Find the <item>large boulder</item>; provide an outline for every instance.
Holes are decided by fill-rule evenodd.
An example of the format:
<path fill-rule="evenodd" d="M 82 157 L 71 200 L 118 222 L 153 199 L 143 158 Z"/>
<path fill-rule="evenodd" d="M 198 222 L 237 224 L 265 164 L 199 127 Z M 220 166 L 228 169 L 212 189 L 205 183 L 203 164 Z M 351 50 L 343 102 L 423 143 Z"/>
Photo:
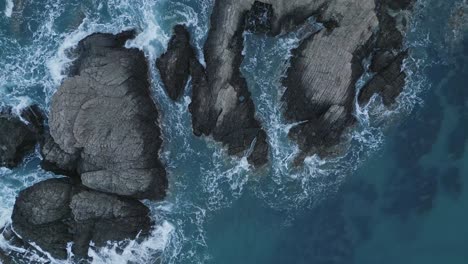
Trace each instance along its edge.
<path fill-rule="evenodd" d="M 290 67 L 283 82 L 286 89 L 283 99 L 285 103 L 285 116 L 287 120 L 301 123 L 291 128 L 290 135 L 298 144 L 301 151 L 296 161 L 300 162 L 306 155 L 315 154 L 322 156 L 332 155 L 338 151 L 335 147 L 339 144 L 346 129 L 354 123 L 354 109 L 355 87 L 356 82 L 363 72 L 362 61 L 371 51 L 370 45 L 378 28 L 378 21 L 375 9 L 375 0 L 369 0 L 359 1 L 350 0 L 346 1 L 328 1 L 318 10 L 319 14 L 318 18 L 320 22 L 329 22 L 324 24 L 325 28 L 315 35 L 304 40 L 294 52 Z"/>
<path fill-rule="evenodd" d="M 123 46 L 127 40 L 134 37 L 134 32 L 128 31 L 116 35 L 96 33 L 81 40 L 75 52 L 78 57 L 72 65 L 69 76 L 54 95 L 52 99 L 49 119 L 50 135 L 46 137 L 42 151 L 44 158 L 44 168 L 63 174 L 73 176 L 80 175 L 83 185 L 96 190 L 141 199 L 163 199 L 168 184 L 164 167 L 159 159 L 159 152 L 162 142 L 158 119 L 158 112 L 151 96 L 147 62 L 142 51 L 135 49 L 128 49 Z"/>
<path fill-rule="evenodd" d="M 73 185 L 70 179 L 65 178 L 47 180 L 34 185 L 20 192 L 15 204 L 12 217 L 14 230 L 28 243 L 33 243 L 57 258 L 63 259 L 67 257 L 67 243 L 73 242 L 72 252 L 79 257 L 86 257 L 91 241 L 98 247 L 103 246 L 109 241 L 121 241 L 125 239 L 133 239 L 139 234 L 145 236 L 151 228 L 151 221 L 148 215 L 149 211 L 143 204 L 136 200 L 98 192 L 89 189 L 82 186 Z"/>
<path fill-rule="evenodd" d="M 180 25 L 176 25 L 174 28 L 174 33 L 168 44 L 168 48 L 166 52 L 159 57 L 156 62 L 156 65 L 159 70 L 164 86 L 169 97 L 173 100 L 178 100 L 183 93 L 190 74 L 190 61 L 196 59 L 195 52 L 190 43 L 190 34 L 184 26 Z"/>
<path fill-rule="evenodd" d="M 0 167 L 5 167 L 12 168 L 17 166 L 22 160 L 25 155 L 33 151 L 41 136 L 43 129 L 43 123 L 44 119 L 41 110 L 36 106 L 30 106 L 20 111 L 19 115 L 14 113 L 11 108 L 5 108 L 0 110 Z"/>

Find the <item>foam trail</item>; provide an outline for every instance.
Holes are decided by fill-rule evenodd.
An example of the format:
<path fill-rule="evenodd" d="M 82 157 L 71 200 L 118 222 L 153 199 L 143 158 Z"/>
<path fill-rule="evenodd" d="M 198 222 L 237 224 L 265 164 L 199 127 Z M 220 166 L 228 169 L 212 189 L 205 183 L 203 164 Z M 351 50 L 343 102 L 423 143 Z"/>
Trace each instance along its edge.
<path fill-rule="evenodd" d="M 11 17 L 13 12 L 14 4 L 13 0 L 6 0 L 6 6 L 4 12 L 5 16 L 7 17 Z"/>

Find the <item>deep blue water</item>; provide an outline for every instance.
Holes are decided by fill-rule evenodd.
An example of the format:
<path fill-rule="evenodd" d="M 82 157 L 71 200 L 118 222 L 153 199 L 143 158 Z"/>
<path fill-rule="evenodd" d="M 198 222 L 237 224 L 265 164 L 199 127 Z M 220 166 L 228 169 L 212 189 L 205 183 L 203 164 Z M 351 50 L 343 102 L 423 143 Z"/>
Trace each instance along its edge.
<path fill-rule="evenodd" d="M 170 188 L 166 202 L 146 202 L 157 224 L 151 237 L 141 244 L 133 243 L 117 251 L 117 245 L 89 250 L 96 263 L 125 263 L 130 260 L 140 263 L 275 263 L 357 264 L 394 263 L 411 264 L 468 263 L 468 199 L 466 189 L 468 157 L 466 149 L 468 118 L 468 75 L 467 2 L 462 0 L 422 0 L 416 7 L 406 43 L 411 55 L 405 64 L 409 75 L 404 93 L 392 109 L 382 108 L 377 97 L 368 107 L 357 109 L 358 125 L 351 133 L 348 152 L 341 157 L 326 160 L 310 157 L 302 169 L 292 168 L 291 164 L 296 148 L 287 138 L 288 125 L 282 120 L 280 100 L 282 91 L 280 79 L 287 67 L 291 49 L 297 46 L 301 35 L 296 33 L 276 38 L 245 34 L 245 57 L 242 68 L 257 107 L 258 116 L 268 132 L 271 149 L 269 167 L 258 172 L 251 170 L 245 159 L 232 159 L 214 142 L 193 136 L 187 107 L 190 101 L 190 86 L 182 103 L 172 103 L 163 92 L 158 74 L 154 67 L 154 59 L 163 52 L 175 24 L 184 23 L 189 27 L 200 56 L 208 28 L 212 0 L 110 0 L 106 1 L 90 0 L 15 0 L 11 13 L 6 0 L 0 0 L 0 103 L 19 108 L 30 103 L 38 103 L 46 111 L 50 98 L 62 79 L 62 72 L 71 60 L 65 51 L 87 35 L 97 31 L 115 33 L 127 28 L 137 28 L 141 34 L 127 45 L 145 50 L 151 65 L 154 95 L 162 114 L 164 143 L 163 156 L 169 172 Z M 56 176 L 39 169 L 39 154 L 34 154 L 15 170 L 0 169 L 0 227 L 9 222 L 16 194 L 22 189 L 44 179 Z M 36 256 L 34 252 L 24 252 L 20 263 L 49 262 Z M 0 237 L 0 248 L 19 251 L 13 248 Z M 451 16 L 459 7 L 464 5 L 465 15 Z"/>

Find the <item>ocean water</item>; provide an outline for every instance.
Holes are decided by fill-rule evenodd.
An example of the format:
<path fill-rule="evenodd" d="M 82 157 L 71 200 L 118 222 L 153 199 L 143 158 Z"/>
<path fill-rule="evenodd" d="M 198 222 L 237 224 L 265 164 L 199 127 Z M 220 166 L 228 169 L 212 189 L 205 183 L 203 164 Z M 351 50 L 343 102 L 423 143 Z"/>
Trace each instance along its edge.
<path fill-rule="evenodd" d="M 139 33 L 136 39 L 128 42 L 127 46 L 142 49 L 150 61 L 154 98 L 160 110 L 164 141 L 162 156 L 167 167 L 170 184 L 167 200 L 160 202 L 144 201 L 151 209 L 151 215 L 157 223 L 150 237 L 139 243 L 111 244 L 103 248 L 91 248 L 89 254 L 95 263 L 263 263 L 372 264 L 379 263 L 426 264 L 437 263 L 468 264 L 468 198 L 465 181 L 468 170 L 468 157 L 466 149 L 468 118 L 468 38 L 467 0 L 420 0 L 415 8 L 405 45 L 410 49 L 410 56 L 405 63 L 408 84 L 392 110 L 382 107 L 377 97 L 366 107 L 355 109 L 359 123 L 350 133 L 347 150 L 342 156 L 324 160 L 309 156 L 301 169 L 291 166 L 297 147 L 287 139 L 287 131 L 292 125 L 282 120 L 280 99 L 283 91 L 280 80 L 288 66 L 291 51 L 305 35 L 301 30 L 275 38 L 245 34 L 244 60 L 242 68 L 257 108 L 257 114 L 267 130 L 271 146 L 270 165 L 258 172 L 250 168 L 245 158 L 229 158 L 218 143 L 193 136 L 187 107 L 190 102 L 190 84 L 181 103 L 172 103 L 164 93 L 154 61 L 165 50 L 173 25 L 182 23 L 188 26 L 201 59 L 213 0 L 0 0 L 0 106 L 9 105 L 18 110 L 31 103 L 37 103 L 47 112 L 51 96 L 57 89 L 72 58 L 67 56 L 67 50 L 84 37 L 94 32 L 116 32 L 135 27 Z M 13 170 L 0 169 L 0 228 L 9 223 L 15 197 L 20 190 L 47 178 L 58 177 L 40 169 L 40 155 L 36 153 L 29 156 L 20 167 Z M 17 263 L 73 263 L 73 257 L 61 262 L 44 256 L 39 249 L 27 251 L 10 245 L 0 234 L 0 249 L 15 252 Z M 357 88 L 356 93 L 366 78 L 365 74 Z"/>

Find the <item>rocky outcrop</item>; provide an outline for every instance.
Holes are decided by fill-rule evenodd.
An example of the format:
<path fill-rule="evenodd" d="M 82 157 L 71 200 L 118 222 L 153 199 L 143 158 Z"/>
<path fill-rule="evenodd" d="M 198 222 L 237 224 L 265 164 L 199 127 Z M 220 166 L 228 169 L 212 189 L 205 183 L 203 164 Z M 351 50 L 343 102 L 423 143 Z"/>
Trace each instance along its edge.
<path fill-rule="evenodd" d="M 240 71 L 240 66 L 243 59 L 242 53 L 243 47 L 243 34 L 246 24 L 244 11 L 248 9 L 243 1 L 216 1 L 211 18 L 211 26 L 204 49 L 206 64 L 206 72 L 196 63 L 192 63 L 194 84 L 193 83 L 192 101 L 190 108 L 192 115 L 192 122 L 195 135 L 211 135 L 214 140 L 221 142 L 226 146 L 230 155 L 242 156 L 249 153 L 248 158 L 249 162 L 255 166 L 261 166 L 267 162 L 268 146 L 265 133 L 255 115 L 255 107 L 248 89 L 247 84 Z"/>
<path fill-rule="evenodd" d="M 17 166 L 22 160 L 25 155 L 32 152 L 39 141 L 40 141 L 43 130 L 43 123 L 44 119 L 41 110 L 36 106 L 29 106 L 21 111 L 18 116 L 14 113 L 11 108 L 7 108 L 0 110 L 0 136 L 0 167 L 5 167 L 12 168 Z"/>
<path fill-rule="evenodd" d="M 86 257 L 91 240 L 97 248 L 103 246 L 109 241 L 121 241 L 128 238 L 133 240 L 139 233 L 143 235 L 149 233 L 151 222 L 148 215 L 149 211 L 143 204 L 135 200 L 97 192 L 84 187 L 72 184 L 71 180 L 66 178 L 47 180 L 34 185 L 20 192 L 15 204 L 12 217 L 14 230 L 28 243 L 34 242 L 38 246 L 57 258 L 63 259 L 67 257 L 67 243 L 73 242 L 72 252 L 79 257 Z"/>
<path fill-rule="evenodd" d="M 174 33 L 168 44 L 168 50 L 157 59 L 156 65 L 159 70 L 164 86 L 169 97 L 173 100 L 178 100 L 183 93 L 190 74 L 190 61 L 196 59 L 195 52 L 190 43 L 190 35 L 186 28 L 181 25 L 174 26 Z"/>
<path fill-rule="evenodd" d="M 164 86 L 170 98 L 177 100 L 183 92 L 189 76 L 192 75 L 192 101 L 189 107 L 192 117 L 193 132 L 197 136 L 212 136 L 214 140 L 221 142 L 228 147 L 228 154 L 240 156 L 248 154 L 248 161 L 255 166 L 261 166 L 267 162 L 268 146 L 266 139 L 266 134 L 261 127 L 260 123 L 255 117 L 255 107 L 248 91 L 246 81 L 242 76 L 239 69 L 242 59 L 244 21 L 239 21 L 239 26 L 235 35 L 227 48 L 234 55 L 227 61 L 223 61 L 213 55 L 209 45 L 218 45 L 217 41 L 225 41 L 210 39 L 211 33 L 209 33 L 208 42 L 205 52 L 207 59 L 207 69 L 200 63 L 190 42 L 189 32 L 182 25 L 177 25 L 174 29 L 174 34 L 169 42 L 167 51 L 158 59 L 156 63 L 161 75 Z M 230 73 L 218 72 L 219 68 L 225 68 L 233 64 Z M 212 21 L 213 25 L 217 23 L 215 10 Z"/>
<path fill-rule="evenodd" d="M 255 110 L 245 82 L 239 70 L 242 59 L 243 40 L 242 33 L 246 31 L 271 35 L 283 34 L 295 29 L 312 16 L 324 26 L 323 30 L 305 39 L 293 53 L 291 64 L 283 83 L 286 88 L 283 98 L 286 118 L 289 122 L 300 123 L 291 129 L 289 136 L 297 142 L 301 151 L 296 161 L 301 162 L 304 157 L 311 154 L 329 155 L 340 151 L 336 147 L 341 141 L 347 128 L 354 124 L 355 84 L 363 72 L 362 60 L 374 53 L 374 62 L 372 67 L 378 74 L 363 90 L 359 100 L 363 102 L 365 98 L 377 92 L 386 97 L 385 102 L 391 104 L 402 89 L 406 75 L 402 72 L 402 62 L 407 53 L 401 51 L 404 29 L 407 13 L 397 11 L 410 9 L 413 1 L 409 0 L 376 2 L 372 0 L 357 1 L 351 0 L 298 0 L 264 1 L 244 0 L 238 1 L 216 0 L 211 19 L 211 26 L 205 46 L 206 74 L 198 79 L 198 84 L 204 84 L 195 88 L 191 107 L 195 134 L 212 134 L 215 139 L 227 144 L 231 154 L 244 151 L 249 147 L 254 138 L 262 138 L 263 131 L 259 123 L 255 118 Z M 260 145 L 267 146 L 263 139 L 255 141 Z M 266 156 L 268 148 L 260 147 Z M 205 94 L 197 99 L 196 93 Z"/>
<path fill-rule="evenodd" d="M 345 129 L 354 123 L 353 106 L 355 95 L 355 83 L 363 72 L 362 59 L 368 54 L 373 35 L 377 30 L 378 26 L 374 0 L 350 1 L 325 1 L 317 11 L 319 21 L 324 22 L 325 29 L 303 41 L 296 50 L 286 77 L 283 82 L 286 89 L 283 99 L 285 103 L 285 116 L 289 121 L 302 122 L 291 129 L 290 135 L 298 144 L 301 151 L 297 161 L 301 161 L 306 155 L 317 154 L 324 156 L 332 154 L 337 150 L 333 147 L 340 142 Z"/>
<path fill-rule="evenodd" d="M 375 74 L 373 78 L 362 88 L 359 94 L 358 101 L 360 105 L 367 104 L 374 94 L 380 95 L 384 104 L 388 106 L 392 105 L 398 96 L 402 91 L 405 84 L 406 74 L 403 70 L 403 63 L 408 54 L 403 48 L 404 33 L 409 22 L 408 21 L 409 12 L 414 4 L 414 0 L 401 0 L 397 1 L 387 0 L 383 0 L 377 8 L 379 23 L 379 30 L 376 35 L 376 40 L 372 57 L 370 68 Z"/>
<path fill-rule="evenodd" d="M 151 97 L 147 63 L 143 53 L 136 49 L 126 49 L 123 44 L 135 34 L 130 31 L 116 35 L 108 34 L 94 34 L 80 41 L 75 53 L 79 56 L 71 68 L 70 74 L 52 98 L 49 120 L 50 134 L 46 139 L 42 151 L 44 158 L 44 168 L 63 174 L 76 177 L 79 175 L 83 185 L 95 190 L 141 199 L 160 199 L 164 197 L 167 186 L 167 180 L 165 170 L 159 159 L 159 150 L 162 143 L 157 110 Z"/>
<path fill-rule="evenodd" d="M 136 199 L 161 199 L 166 195 L 167 181 L 165 170 L 158 157 L 162 142 L 158 122 L 158 113 L 151 96 L 147 62 L 142 52 L 136 49 L 127 49 L 123 47 L 127 40 L 134 37 L 134 32 L 128 31 L 116 35 L 99 33 L 89 36 L 81 41 L 73 52 L 77 57 L 70 69 L 69 76 L 54 95 L 52 99 L 49 117 L 49 131 L 44 135 L 42 147 L 43 165 L 45 169 L 71 177 L 43 181 L 21 191 L 15 203 L 12 219 L 12 227 L 20 237 L 9 236 L 16 241 L 22 241 L 24 249 L 35 244 L 56 258 L 63 259 L 67 257 L 67 245 L 73 241 L 72 253 L 79 258 L 86 258 L 90 244 L 99 247 L 106 245 L 108 241 L 121 241 L 127 239 L 143 238 L 149 233 L 151 226 L 148 208 Z"/>
<path fill-rule="evenodd" d="M 379 94 L 381 97 L 384 105 L 388 106 L 392 105 L 397 97 L 402 91 L 405 84 L 406 73 L 402 69 L 403 60 L 407 57 L 407 52 L 405 51 L 399 53 L 395 56 L 388 51 L 374 59 L 373 64 L 370 66 L 375 69 L 377 73 L 362 89 L 359 94 L 359 98 L 358 99 L 360 104 L 368 103 L 374 94 Z"/>

